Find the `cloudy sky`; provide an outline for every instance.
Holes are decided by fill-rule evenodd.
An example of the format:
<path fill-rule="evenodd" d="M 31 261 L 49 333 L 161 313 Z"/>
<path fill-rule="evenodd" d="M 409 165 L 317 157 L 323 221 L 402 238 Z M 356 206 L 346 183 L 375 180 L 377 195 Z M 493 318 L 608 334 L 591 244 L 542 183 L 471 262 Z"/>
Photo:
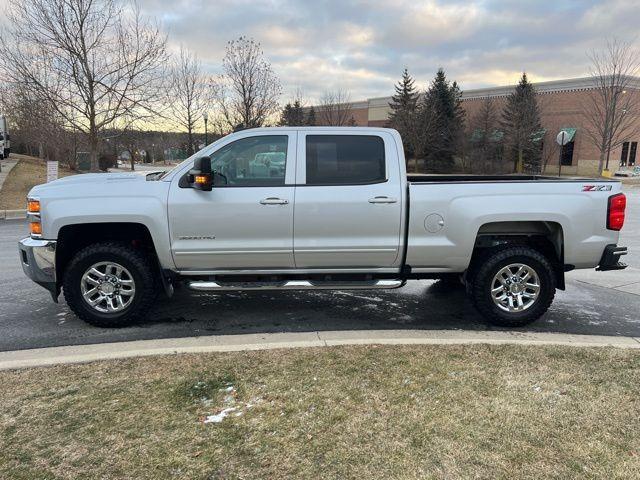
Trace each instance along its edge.
<path fill-rule="evenodd" d="M 587 50 L 600 46 L 611 31 L 624 40 L 637 39 L 640 15 L 640 0 L 591 1 L 587 0 L 504 0 L 460 1 L 378 0 L 369 2 L 349 0 L 300 1 L 288 0 L 139 0 L 145 12 L 160 19 L 167 30 L 173 49 L 182 44 L 197 52 L 209 71 L 218 73 L 226 42 L 240 35 L 250 36 L 260 42 L 283 84 L 285 97 L 293 95 L 298 88 L 309 101 L 317 99 L 324 90 L 343 86 L 350 91 L 352 100 L 389 95 L 403 68 L 407 66 L 422 88 L 440 66 L 465 89 L 515 83 L 523 69 L 536 81 L 582 76 L 588 73 Z"/>

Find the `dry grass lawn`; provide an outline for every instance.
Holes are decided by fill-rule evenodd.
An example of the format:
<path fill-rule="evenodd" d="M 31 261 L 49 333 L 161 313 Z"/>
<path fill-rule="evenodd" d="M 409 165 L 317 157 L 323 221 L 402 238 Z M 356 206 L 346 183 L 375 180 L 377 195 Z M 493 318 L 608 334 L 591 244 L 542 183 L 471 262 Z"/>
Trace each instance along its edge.
<path fill-rule="evenodd" d="M 364 346 L 159 357 L 6 372 L 0 372 L 0 479 L 32 479 L 133 478 L 140 479 L 194 478 L 198 479 L 363 478 L 638 478 L 640 467 L 640 352 L 631 350 L 501 346 Z M 228 407 L 228 416 L 218 423 L 203 423 L 203 419 Z"/>
<path fill-rule="evenodd" d="M 19 161 L 9 173 L 0 191 L 0 210 L 26 209 L 26 195 L 33 186 L 46 182 L 46 161 L 25 155 L 11 154 L 10 159 Z M 77 173 L 65 167 L 59 165 L 59 177 L 62 177 Z"/>

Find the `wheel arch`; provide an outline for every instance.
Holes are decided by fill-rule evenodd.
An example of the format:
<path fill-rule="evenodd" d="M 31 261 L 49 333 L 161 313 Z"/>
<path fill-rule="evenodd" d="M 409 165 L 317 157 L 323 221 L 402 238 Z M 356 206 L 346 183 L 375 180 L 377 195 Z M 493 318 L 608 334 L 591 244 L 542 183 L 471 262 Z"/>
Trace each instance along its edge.
<path fill-rule="evenodd" d="M 526 221 L 505 221 L 489 222 L 480 226 L 476 236 L 469 269 L 473 270 L 474 265 L 488 252 L 516 245 L 528 246 L 538 251 L 550 260 L 554 268 L 557 289 L 565 290 L 565 282 L 564 273 L 572 269 L 571 265 L 564 265 L 564 230 L 560 223 L 553 221 L 524 220 Z"/>
<path fill-rule="evenodd" d="M 61 227 L 58 233 L 56 256 L 56 279 L 62 279 L 67 266 L 75 253 L 94 243 L 112 241 L 120 241 L 128 243 L 135 248 L 143 249 L 152 256 L 157 265 L 158 259 L 155 245 L 148 227 L 144 224 L 132 222 L 106 222 L 104 223 L 93 223 L 71 224 Z"/>

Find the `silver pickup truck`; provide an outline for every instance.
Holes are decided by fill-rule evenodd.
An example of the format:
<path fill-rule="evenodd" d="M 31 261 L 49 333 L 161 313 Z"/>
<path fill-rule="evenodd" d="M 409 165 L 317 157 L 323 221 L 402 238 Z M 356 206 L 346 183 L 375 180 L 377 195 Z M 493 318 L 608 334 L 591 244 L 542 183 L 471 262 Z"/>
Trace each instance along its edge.
<path fill-rule="evenodd" d="M 180 283 L 199 291 L 318 289 L 377 289 L 402 287 L 407 280 L 430 279 L 464 283 L 471 300 L 487 321 L 504 326 L 522 326 L 539 318 L 551 305 L 556 289 L 565 289 L 564 273 L 573 269 L 609 270 L 626 268 L 618 259 L 627 249 L 617 245 L 626 203 L 619 181 L 524 176 L 407 175 L 401 139 L 397 131 L 380 128 L 340 128 L 308 127 L 251 129 L 225 136 L 169 171 L 155 174 L 90 174 L 67 177 L 32 189 L 27 200 L 31 234 L 18 244 L 25 274 L 50 291 L 55 302 L 62 288 L 67 303 L 77 316 L 97 326 L 124 326 L 148 314 L 159 291 L 169 296 Z"/>

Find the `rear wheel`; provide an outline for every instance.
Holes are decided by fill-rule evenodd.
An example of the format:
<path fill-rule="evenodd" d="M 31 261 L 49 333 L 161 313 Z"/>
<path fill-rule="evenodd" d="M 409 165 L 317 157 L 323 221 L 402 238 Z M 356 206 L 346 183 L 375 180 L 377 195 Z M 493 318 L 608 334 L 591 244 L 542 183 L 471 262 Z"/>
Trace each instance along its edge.
<path fill-rule="evenodd" d="M 509 327 L 520 327 L 535 321 L 547 311 L 555 296 L 556 283 L 553 267 L 547 258 L 536 250 L 526 247 L 512 247 L 494 253 L 486 257 L 477 267 L 471 281 L 471 295 L 476 308 L 492 324 Z"/>
<path fill-rule="evenodd" d="M 120 327 L 129 325 L 135 321 L 143 318 L 156 297 L 155 278 L 151 262 L 145 253 L 124 243 L 109 242 L 91 245 L 81 250 L 74 256 L 65 272 L 63 287 L 65 299 L 72 311 L 80 318 L 93 325 L 103 327 Z"/>

